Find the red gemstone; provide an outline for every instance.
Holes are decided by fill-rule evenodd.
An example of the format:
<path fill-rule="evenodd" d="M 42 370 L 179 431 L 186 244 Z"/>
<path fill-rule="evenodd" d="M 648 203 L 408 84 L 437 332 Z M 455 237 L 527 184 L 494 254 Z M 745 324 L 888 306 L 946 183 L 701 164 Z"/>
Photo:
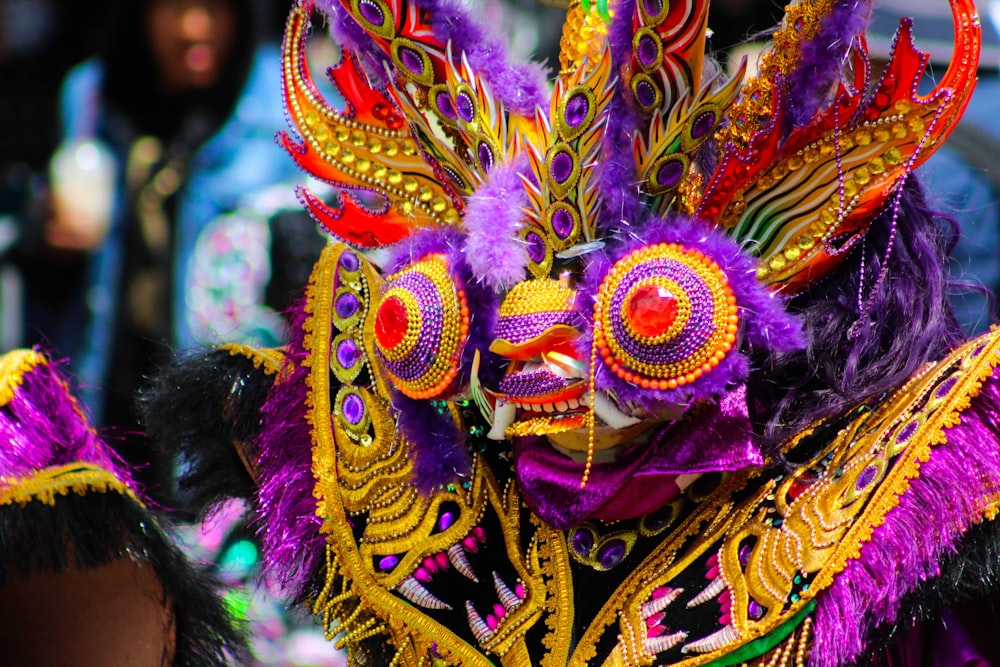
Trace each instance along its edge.
<path fill-rule="evenodd" d="M 394 348 L 402 342 L 408 329 L 408 319 L 405 305 L 398 297 L 390 297 L 382 302 L 377 312 L 375 324 L 375 334 L 379 345 L 382 349 L 387 350 Z"/>
<path fill-rule="evenodd" d="M 677 301 L 668 289 L 658 285 L 649 284 L 641 286 L 634 291 L 628 303 L 627 309 L 632 331 L 641 336 L 652 338 L 657 337 L 667 332 L 676 320 L 677 312 Z"/>

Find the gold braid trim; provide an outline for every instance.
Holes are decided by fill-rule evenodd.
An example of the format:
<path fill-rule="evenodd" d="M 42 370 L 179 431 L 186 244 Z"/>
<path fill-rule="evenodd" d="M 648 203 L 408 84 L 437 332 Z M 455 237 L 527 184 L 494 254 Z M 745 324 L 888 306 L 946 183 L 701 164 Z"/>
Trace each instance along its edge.
<path fill-rule="evenodd" d="M 92 492 L 101 493 L 115 492 L 128 497 L 139 505 L 143 505 L 133 491 L 109 470 L 90 463 L 82 462 L 74 462 L 60 466 L 50 467 L 24 477 L 0 477 L 0 507 L 16 503 L 23 507 L 35 500 L 54 507 L 57 496 L 68 496 L 71 492 L 82 496 Z"/>
<path fill-rule="evenodd" d="M 585 666 L 593 655 L 593 645 L 613 620 L 620 620 L 621 633 L 616 653 L 625 664 L 652 664 L 656 660 L 641 647 L 645 635 L 639 608 L 656 587 L 668 585 L 709 551 L 718 551 L 721 577 L 733 597 L 733 639 L 714 650 L 683 659 L 678 665 L 693 666 L 713 662 L 770 633 L 803 609 L 841 573 L 850 560 L 855 559 L 907 490 L 935 446 L 948 444 L 945 430 L 956 425 L 1000 360 L 1000 328 L 960 347 L 939 362 L 930 364 L 877 407 L 863 412 L 812 459 L 787 478 L 768 481 L 737 507 L 726 501 L 761 472 L 743 470 L 716 491 L 622 583 L 584 635 L 569 665 Z M 1000 510 L 1000 497 L 982 497 L 980 515 L 969 520 L 993 519 Z M 823 470 L 804 490 L 785 501 L 799 474 Z M 737 550 L 746 537 L 757 538 L 746 567 L 739 566 Z M 746 616 L 748 595 L 770 610 L 757 622 Z M 809 652 L 797 644 L 793 652 L 784 652 L 777 665 Z M 793 575 L 813 576 L 805 589 L 793 587 Z M 785 445 L 788 452 L 815 430 L 805 430 Z M 863 485 L 859 481 L 864 471 L 874 471 L 875 479 Z M 701 535 L 680 552 L 688 537 Z"/>
<path fill-rule="evenodd" d="M 285 357 L 285 352 L 283 348 L 257 348 L 242 344 L 230 343 L 219 346 L 219 350 L 226 351 L 232 356 L 243 356 L 252 362 L 255 369 L 262 370 L 268 375 L 275 375 L 279 373 L 284 365 Z"/>
<path fill-rule="evenodd" d="M 322 615 L 327 632 L 334 636 L 343 634 L 340 642 L 351 652 L 363 640 L 382 633 L 388 634 L 390 644 L 401 650 L 409 639 L 414 649 L 406 659 L 400 658 L 401 664 L 414 664 L 428 655 L 431 645 L 436 643 L 437 651 L 450 663 L 477 667 L 491 667 L 491 661 L 447 628 L 423 615 L 385 589 L 365 567 L 342 502 L 337 462 L 338 444 L 330 425 L 332 416 L 330 370 L 331 326 L 336 284 L 337 261 L 345 246 L 333 243 L 327 246 L 316 266 L 307 291 L 304 347 L 308 353 L 303 363 L 311 369 L 306 381 L 309 388 L 307 404 L 313 443 L 313 474 L 316 481 L 317 515 L 324 521 L 322 531 L 328 536 L 326 586 L 313 604 L 313 611 Z M 339 582 L 340 588 L 336 595 L 330 595 Z"/>
<path fill-rule="evenodd" d="M 973 340 L 953 352 L 946 360 L 935 366 L 928 367 L 924 378 L 919 375 L 890 398 L 890 404 L 911 399 L 914 390 L 935 386 L 953 364 L 960 361 L 962 366 L 957 372 L 958 381 L 949 391 L 941 407 L 928 414 L 926 422 L 912 437 L 910 445 L 879 488 L 868 507 L 836 550 L 832 560 L 832 566 L 823 569 L 815 580 L 815 587 L 820 590 L 828 587 L 849 561 L 859 557 L 862 546 L 871 540 L 874 529 L 885 522 L 888 512 L 899 504 L 901 496 L 910 489 L 910 480 L 918 477 L 921 465 L 929 460 L 932 446 L 947 444 L 947 437 L 944 431 L 959 424 L 961 413 L 970 407 L 972 399 L 978 396 L 984 381 L 993 374 L 994 369 L 1000 361 L 1000 329 L 994 329 L 988 335 Z M 1000 498 L 983 499 L 983 509 L 980 519 L 995 514 Z M 986 340 L 984 348 L 975 358 L 969 354 Z M 889 428 L 885 428 L 884 436 L 888 435 Z"/>
<path fill-rule="evenodd" d="M 36 367 L 47 364 L 47 359 L 43 354 L 33 349 L 17 349 L 0 356 L 0 407 L 6 406 L 13 399 L 16 392 L 23 382 L 24 375 Z"/>
<path fill-rule="evenodd" d="M 786 15 L 779 30 L 773 34 L 770 46 L 761 56 L 757 75 L 745 83 L 736 104 L 732 106 L 727 114 L 730 124 L 719 133 L 721 147 L 729 140 L 744 149 L 751 138 L 760 128 L 763 122 L 770 117 L 773 94 L 773 78 L 778 72 L 787 76 L 799 63 L 801 46 L 816 36 L 819 31 L 821 21 L 833 8 L 834 0 L 801 0 L 785 7 Z"/>

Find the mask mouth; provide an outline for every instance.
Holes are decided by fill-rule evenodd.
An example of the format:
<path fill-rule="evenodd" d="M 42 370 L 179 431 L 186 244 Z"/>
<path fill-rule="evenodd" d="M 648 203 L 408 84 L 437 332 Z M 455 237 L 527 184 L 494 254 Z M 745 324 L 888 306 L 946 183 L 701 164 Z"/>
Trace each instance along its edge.
<path fill-rule="evenodd" d="M 641 424 L 645 416 L 633 406 L 621 405 L 613 394 L 602 390 L 589 392 L 587 365 L 572 357 L 558 352 L 547 352 L 526 361 L 512 361 L 495 391 L 484 390 L 493 411 L 492 428 L 488 435 L 492 439 L 499 440 L 525 436 L 552 435 L 588 429 L 588 414 L 593 411 L 595 429 L 618 431 Z"/>

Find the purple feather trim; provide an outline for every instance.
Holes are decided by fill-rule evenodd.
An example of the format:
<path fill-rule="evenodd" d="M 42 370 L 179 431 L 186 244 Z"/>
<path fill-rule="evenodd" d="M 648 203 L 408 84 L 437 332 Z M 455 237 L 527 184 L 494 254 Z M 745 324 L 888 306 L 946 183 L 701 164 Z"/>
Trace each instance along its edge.
<path fill-rule="evenodd" d="M 508 56 L 504 41 L 492 33 L 471 15 L 465 4 L 454 0 L 413 0 L 416 4 L 433 14 L 432 23 L 435 35 L 442 43 L 452 42 L 453 51 L 457 54 L 464 52 L 474 70 L 488 82 L 493 93 L 503 102 L 507 109 L 516 113 L 530 115 L 537 105 L 546 105 L 548 98 L 548 87 L 543 67 L 533 63 L 514 63 Z M 386 63 L 390 60 L 378 50 L 373 41 L 361 27 L 341 6 L 336 0 L 317 0 L 317 8 L 331 18 L 331 35 L 346 49 Z"/>
<path fill-rule="evenodd" d="M 526 247 L 517 236 L 517 231 L 522 227 L 523 210 L 527 203 L 527 196 L 519 175 L 527 169 L 526 159 L 521 159 L 517 164 L 499 165 L 492 170 L 487 181 L 470 196 L 464 219 L 464 224 L 468 234 L 464 247 L 465 256 L 476 279 L 499 291 L 507 289 L 524 279 L 529 258 Z"/>
<path fill-rule="evenodd" d="M 827 16 L 821 18 L 819 31 L 813 39 L 801 45 L 798 65 L 789 76 L 791 92 L 788 100 L 790 121 L 794 127 L 806 125 L 818 110 L 830 101 L 836 85 L 840 80 L 850 47 L 867 28 L 872 12 L 872 0 L 839 0 Z"/>
<path fill-rule="evenodd" d="M 435 36 L 444 44 L 451 40 L 453 50 L 456 54 L 464 52 L 474 71 L 488 82 L 494 95 L 503 101 L 507 109 L 516 113 L 529 115 L 533 113 L 536 106 L 548 104 L 548 88 L 542 66 L 534 64 L 512 63 L 507 53 L 505 42 L 469 13 L 467 4 L 456 0 L 414 0 L 414 3 L 432 13 Z"/>
<path fill-rule="evenodd" d="M 4 443 L 0 450 L 0 477 L 25 477 L 47 468 L 82 462 L 98 466 L 112 473 L 120 480 L 135 491 L 136 486 L 126 465 L 96 434 L 89 425 L 57 363 L 49 362 L 36 365 L 25 373 L 11 400 L 0 409 L 0 442 Z"/>
<path fill-rule="evenodd" d="M 801 326 L 795 317 L 786 312 L 780 297 L 764 288 L 756 279 L 756 267 L 753 259 L 741 251 L 738 245 L 721 233 L 700 222 L 679 215 L 647 224 L 639 233 L 611 250 L 610 254 L 592 253 L 584 277 L 585 285 L 579 290 L 576 308 L 586 322 L 591 323 L 595 298 L 603 281 L 615 262 L 632 252 L 648 245 L 663 243 L 676 243 L 701 252 L 714 259 L 726 274 L 741 310 L 741 335 L 746 344 L 757 349 L 788 351 L 801 349 L 806 344 Z M 596 370 L 596 384 L 599 389 L 612 389 L 621 401 L 632 401 L 650 411 L 665 402 L 687 402 L 693 398 L 718 397 L 746 379 L 749 373 L 749 361 L 743 353 L 733 349 L 717 367 L 692 384 L 676 390 L 660 391 L 642 388 L 618 378 L 601 362 Z M 587 359 L 592 340 L 592 330 L 588 330 L 579 343 L 580 353 Z"/>
<path fill-rule="evenodd" d="M 263 427 L 258 439 L 260 480 L 258 513 L 261 519 L 264 554 L 264 573 L 267 579 L 287 593 L 301 594 L 313 578 L 317 576 L 324 561 L 324 538 L 320 531 L 322 522 L 316 514 L 316 501 L 313 495 L 315 481 L 312 471 L 312 426 L 309 420 L 309 368 L 304 343 L 308 316 L 304 305 L 299 304 L 289 312 L 291 337 L 286 354 L 287 375 L 282 375 L 276 382 L 262 410 Z"/>
<path fill-rule="evenodd" d="M 428 496 L 459 477 L 466 478 L 470 476 L 472 459 L 465 445 L 465 437 L 452 419 L 449 411 L 439 412 L 430 401 L 410 399 L 397 391 L 393 397 L 393 406 L 398 412 L 397 426 L 411 447 L 410 456 L 413 463 L 413 480 L 417 489 Z"/>
<path fill-rule="evenodd" d="M 870 540 L 862 546 L 860 557 L 850 562 L 831 587 L 817 598 L 815 640 L 810 659 L 810 667 L 835 667 L 862 655 L 866 648 L 866 635 L 878 625 L 895 621 L 902 597 L 939 574 L 939 561 L 955 552 L 964 533 L 982 514 L 981 499 L 1000 495 L 1000 437 L 1000 384 L 995 373 L 962 416 L 959 424 L 944 430 L 948 443 L 932 447 L 931 458 L 920 467 L 920 473 L 887 516 L 884 524 L 876 528 Z"/>

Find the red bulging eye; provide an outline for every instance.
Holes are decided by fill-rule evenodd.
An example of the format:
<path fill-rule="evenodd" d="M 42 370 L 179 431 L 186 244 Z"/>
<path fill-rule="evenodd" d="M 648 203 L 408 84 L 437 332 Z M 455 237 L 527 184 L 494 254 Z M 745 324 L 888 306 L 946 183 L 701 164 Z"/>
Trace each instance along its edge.
<path fill-rule="evenodd" d="M 649 338 L 656 338 L 668 332 L 676 320 L 678 309 L 677 301 L 668 288 L 653 284 L 646 284 L 635 289 L 627 304 L 627 312 L 630 327 L 637 335 Z"/>
<path fill-rule="evenodd" d="M 382 302 L 376 315 L 375 326 L 375 333 L 379 346 L 385 350 L 391 350 L 400 344 L 405 338 L 409 324 L 408 317 L 405 305 L 399 298 L 389 297 Z"/>

